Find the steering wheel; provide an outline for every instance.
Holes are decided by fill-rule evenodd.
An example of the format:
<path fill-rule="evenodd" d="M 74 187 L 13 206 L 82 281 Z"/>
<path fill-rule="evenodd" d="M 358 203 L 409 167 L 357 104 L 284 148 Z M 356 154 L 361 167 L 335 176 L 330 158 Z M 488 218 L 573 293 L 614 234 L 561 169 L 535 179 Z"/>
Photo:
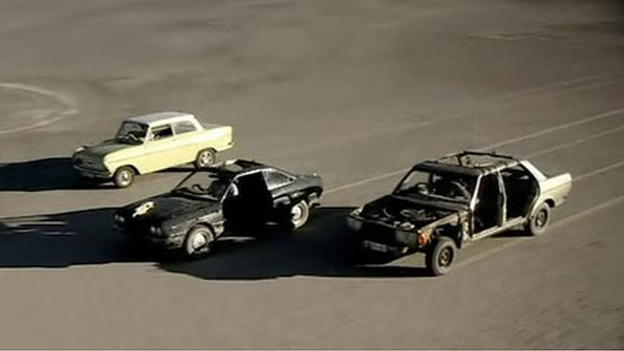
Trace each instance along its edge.
<path fill-rule="evenodd" d="M 466 199 L 470 199 L 470 192 L 466 189 L 464 185 L 457 181 L 452 181 L 448 184 L 452 185 L 451 195 L 456 198 L 456 197 L 460 197 Z"/>
<path fill-rule="evenodd" d="M 424 182 L 418 182 L 412 187 L 420 194 L 426 194 L 430 193 L 430 187 L 428 183 Z"/>
<path fill-rule="evenodd" d="M 202 193 L 206 192 L 206 189 L 204 188 L 199 184 L 193 184 L 191 187 L 192 189 Z"/>
<path fill-rule="evenodd" d="M 132 133 L 128 133 L 127 136 L 131 139 L 136 142 L 140 142 L 140 139 Z"/>

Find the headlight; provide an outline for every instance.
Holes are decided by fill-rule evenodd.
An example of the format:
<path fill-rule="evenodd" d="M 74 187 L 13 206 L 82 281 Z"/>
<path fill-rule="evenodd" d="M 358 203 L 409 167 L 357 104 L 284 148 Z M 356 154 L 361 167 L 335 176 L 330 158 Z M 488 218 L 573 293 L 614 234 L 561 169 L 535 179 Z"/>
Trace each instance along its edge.
<path fill-rule="evenodd" d="M 431 242 L 432 238 L 433 228 L 429 227 L 427 227 L 418 231 L 417 241 L 419 247 L 423 247 L 427 245 Z"/>
<path fill-rule="evenodd" d="M 406 231 L 410 231 L 414 229 L 415 227 L 412 223 L 408 222 L 404 222 L 399 226 L 401 230 Z"/>
<path fill-rule="evenodd" d="M 125 222 L 125 218 L 121 215 L 119 214 L 115 214 L 114 217 L 115 222 L 119 224 L 123 224 Z"/>
<path fill-rule="evenodd" d="M 347 223 L 349 227 L 352 231 L 356 232 L 360 231 L 363 225 L 363 222 L 360 220 L 352 217 L 348 217 L 347 222 Z"/>
<path fill-rule="evenodd" d="M 361 214 L 363 207 L 359 207 L 355 209 L 349 214 L 352 216 L 359 216 Z"/>
<path fill-rule="evenodd" d="M 160 236 L 162 233 L 162 229 L 158 226 L 151 226 L 150 228 L 150 232 L 155 235 Z"/>

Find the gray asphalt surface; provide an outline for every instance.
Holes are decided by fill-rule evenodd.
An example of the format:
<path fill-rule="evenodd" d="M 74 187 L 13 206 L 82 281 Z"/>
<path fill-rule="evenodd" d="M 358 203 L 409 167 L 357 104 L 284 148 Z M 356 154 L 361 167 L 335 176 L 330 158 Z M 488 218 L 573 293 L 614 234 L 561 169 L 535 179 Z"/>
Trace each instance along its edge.
<path fill-rule="evenodd" d="M 624 264 L 622 231 L 624 203 L 624 32 L 622 7 L 615 1 L 444 0 L 440 1 L 316 1 L 0 0 L 0 261 L 0 348 L 624 348 Z M 110 230 L 112 208 L 170 189 L 185 173 L 178 170 L 144 176 L 130 190 L 78 186 L 68 159 L 75 147 L 110 137 L 123 117 L 162 110 L 192 111 L 205 121 L 234 125 L 237 146 L 220 157 L 250 157 L 296 171 L 322 173 L 328 190 L 309 225 L 292 237 L 268 232 L 262 238 L 220 242 L 213 257 L 191 262 L 159 260 L 127 250 L 122 237 Z M 530 239 L 516 233 L 488 239 L 462 250 L 460 262 L 450 275 L 437 279 L 424 276 L 421 256 L 406 257 L 383 266 L 351 267 L 343 257 L 348 234 L 342 219 L 349 210 L 391 190 L 405 168 L 417 161 L 468 148 L 492 149 L 528 158 L 548 173 L 570 171 L 575 179 L 571 200 L 558 210 L 548 234 Z"/>

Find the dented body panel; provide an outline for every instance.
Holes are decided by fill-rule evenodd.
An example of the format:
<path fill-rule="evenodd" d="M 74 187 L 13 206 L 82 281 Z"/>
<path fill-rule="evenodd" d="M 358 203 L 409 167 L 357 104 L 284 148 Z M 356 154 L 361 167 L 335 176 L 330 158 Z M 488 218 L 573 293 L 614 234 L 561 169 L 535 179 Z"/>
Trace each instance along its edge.
<path fill-rule="evenodd" d="M 383 250 L 401 252 L 426 251 L 437 238 L 444 236 L 452 238 L 457 247 L 476 241 L 519 226 L 528 225 L 542 204 L 546 204 L 553 209 L 566 201 L 570 193 L 572 180 L 569 173 L 548 177 L 528 161 L 490 153 L 465 151 L 436 160 L 423 162 L 414 166 L 399 183 L 392 193 L 371 202 L 353 211 L 348 218 L 348 223 L 359 245 L 366 241 L 365 247 L 377 251 Z M 415 172 L 425 173 L 416 177 Z M 436 188 L 448 186 L 442 190 Z M 379 246 L 370 243 L 384 244 Z M 410 180 L 419 177 L 416 181 Z"/>
<path fill-rule="evenodd" d="M 172 191 L 132 203 L 116 210 L 114 216 L 114 229 L 125 233 L 129 238 L 145 242 L 166 249 L 177 249 L 183 245 L 187 233 L 197 225 L 208 227 L 216 239 L 225 233 L 244 228 L 248 229 L 260 224 L 289 220 L 291 206 L 305 200 L 311 208 L 318 205 L 323 191 L 322 178 L 316 174 L 309 175 L 292 173 L 253 161 L 239 160 L 232 160 L 213 167 L 190 173 Z M 283 182 L 276 182 L 276 175 L 283 176 Z M 202 187 L 212 183 L 212 187 Z"/>

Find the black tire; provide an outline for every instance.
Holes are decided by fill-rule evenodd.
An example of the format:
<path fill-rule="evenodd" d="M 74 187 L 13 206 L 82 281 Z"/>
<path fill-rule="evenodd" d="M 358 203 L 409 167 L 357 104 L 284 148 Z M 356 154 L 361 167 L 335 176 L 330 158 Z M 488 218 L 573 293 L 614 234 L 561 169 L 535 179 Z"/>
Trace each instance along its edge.
<path fill-rule="evenodd" d="M 436 239 L 426 254 L 426 263 L 427 269 L 431 275 L 436 276 L 444 275 L 450 272 L 452 264 L 456 261 L 457 255 L 457 247 L 453 239 L 446 237 L 441 237 Z"/>
<path fill-rule="evenodd" d="M 135 172 L 133 168 L 128 166 L 124 166 L 117 169 L 114 174 L 113 179 L 114 184 L 119 188 L 126 188 L 130 186 L 133 182 L 135 177 Z"/>
<path fill-rule="evenodd" d="M 215 240 L 215 236 L 211 229 L 206 226 L 202 225 L 198 225 L 190 229 L 184 241 L 182 248 L 183 254 L 188 257 L 198 257 L 206 255 L 210 252 L 212 246 Z"/>
<path fill-rule="evenodd" d="M 536 236 L 540 235 L 544 233 L 550 221 L 551 216 L 550 211 L 550 206 L 546 203 L 542 203 L 535 212 L 533 216 L 529 219 L 529 223 L 527 224 L 526 229 L 529 235 Z"/>
<path fill-rule="evenodd" d="M 289 219 L 293 229 L 301 228 L 308 221 L 310 212 L 309 210 L 309 206 L 306 200 L 302 200 L 291 207 Z"/>
<path fill-rule="evenodd" d="M 214 150 L 212 149 L 205 149 L 198 152 L 194 165 L 196 169 L 200 169 L 214 165 L 216 161 L 216 154 Z"/>

